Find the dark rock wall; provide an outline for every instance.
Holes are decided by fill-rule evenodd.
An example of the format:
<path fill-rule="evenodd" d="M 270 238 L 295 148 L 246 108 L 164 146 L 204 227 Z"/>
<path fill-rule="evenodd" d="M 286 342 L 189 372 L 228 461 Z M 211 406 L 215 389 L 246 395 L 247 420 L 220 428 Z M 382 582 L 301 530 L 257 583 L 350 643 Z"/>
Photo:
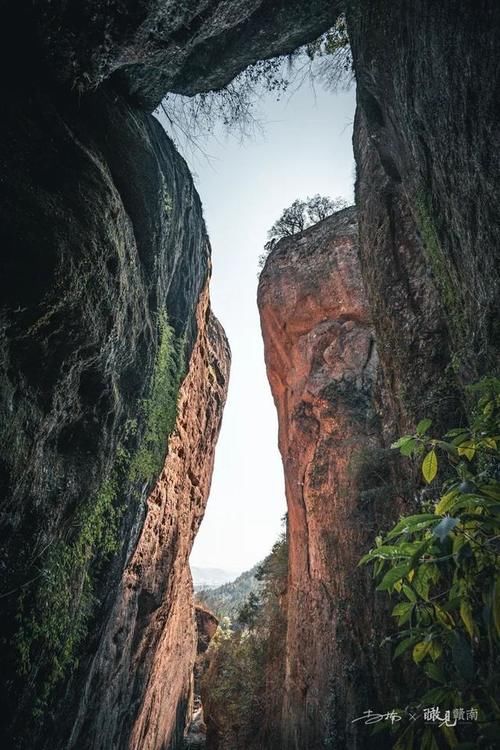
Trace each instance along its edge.
<path fill-rule="evenodd" d="M 355 121 L 354 142 L 357 170 L 356 196 L 359 219 L 360 260 L 367 298 L 375 328 L 382 369 L 378 392 L 380 410 L 388 440 L 413 428 L 417 420 L 425 416 L 433 418 L 437 429 L 440 422 L 444 426 L 455 415 L 459 420 L 461 411 L 456 374 L 452 367 L 452 347 L 446 314 L 435 280 L 423 254 L 422 241 L 401 184 L 391 179 L 384 170 L 377 150 L 367 130 L 364 111 L 358 106 Z"/>
<path fill-rule="evenodd" d="M 355 136 L 358 175 L 357 198 L 360 208 L 360 228 L 363 269 L 380 345 L 400 342 L 409 330 L 413 347 L 401 346 L 400 363 L 385 363 L 395 388 L 408 386 L 412 413 L 417 401 L 432 396 L 429 381 L 438 371 L 461 385 L 486 372 L 499 370 L 499 283 L 500 211 L 497 193 L 500 180 L 500 90 L 499 53 L 500 5 L 493 0 L 401 1 L 357 0 L 349 4 L 348 18 L 355 63 L 359 108 Z M 424 383 L 411 386 L 415 372 L 423 373 Z M 408 301 L 401 305 L 401 289 L 408 288 Z"/>
<path fill-rule="evenodd" d="M 2 181 L 1 221 L 2 267 L 0 275 L 2 368 L 0 378 L 1 448 L 2 640 L 3 727 L 8 747 L 35 746 L 38 734 L 52 737 L 59 719 L 47 709 L 61 698 L 78 661 L 83 666 L 96 644 L 104 618 L 115 597 L 121 571 L 136 542 L 143 521 L 145 493 L 153 478 L 148 467 L 139 467 L 130 481 L 130 461 L 122 457 L 136 455 L 146 429 L 143 404 L 149 397 L 159 343 L 159 324 L 164 310 L 174 330 L 174 340 L 185 340 L 184 356 L 187 362 L 197 333 L 195 311 L 209 272 L 209 249 L 199 201 L 186 166 L 154 119 L 131 109 L 121 98 L 103 91 L 83 104 L 55 98 L 38 89 L 11 102 L 3 118 L 1 147 Z M 166 434 L 156 449 L 166 452 Z M 50 725 L 44 729 L 35 709 Z"/>
<path fill-rule="evenodd" d="M 298 0 L 190 0 L 186 2 L 147 0 L 113 0 L 104 4 L 93 0 L 59 0 L 49 3 L 37 0 L 29 12 L 13 3 L 6 21 L 11 37 L 13 27 L 19 30 L 23 56 L 31 57 L 33 46 L 47 63 L 51 76 L 81 92 L 92 90 L 112 75 L 125 93 L 142 107 L 151 110 L 158 106 L 167 91 L 189 94 L 220 88 L 247 66 L 261 59 L 291 52 L 307 41 L 313 40 L 333 24 L 338 14 L 340 3 L 315 0 L 306 4 Z"/>

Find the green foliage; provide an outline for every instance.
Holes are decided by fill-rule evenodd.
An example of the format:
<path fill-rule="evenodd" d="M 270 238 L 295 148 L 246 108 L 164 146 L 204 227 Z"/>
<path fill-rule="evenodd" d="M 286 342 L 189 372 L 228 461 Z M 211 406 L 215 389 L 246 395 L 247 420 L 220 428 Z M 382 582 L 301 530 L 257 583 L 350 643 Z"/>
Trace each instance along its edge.
<path fill-rule="evenodd" d="M 430 267 L 442 296 L 449 323 L 456 339 L 456 346 L 463 347 L 467 336 L 468 325 L 466 320 L 467 312 L 456 291 L 462 287 L 454 266 L 446 256 L 440 242 L 432 208 L 431 197 L 422 190 L 417 195 L 415 202 L 417 217 L 417 222 L 422 238 L 425 250 L 426 260 Z M 460 358 L 460 354 L 456 353 L 455 357 Z"/>
<path fill-rule="evenodd" d="M 233 627 L 228 620 L 222 622 L 208 652 L 209 666 L 202 680 L 202 692 L 206 714 L 218 726 L 220 748 L 244 747 L 249 748 L 262 747 L 260 739 L 265 732 L 269 732 L 268 721 L 270 700 L 278 701 L 278 692 L 282 687 L 282 666 L 286 621 L 283 609 L 283 596 L 286 589 L 288 546 L 286 534 L 283 534 L 257 572 L 261 582 L 260 596 L 252 591 L 241 609 L 236 623 Z"/>
<path fill-rule="evenodd" d="M 345 48 L 349 48 L 349 39 L 347 31 L 345 15 L 341 15 L 333 27 L 326 32 L 318 39 L 306 45 L 306 53 L 313 59 L 315 56 L 332 55 Z"/>
<path fill-rule="evenodd" d="M 224 584 L 215 588 L 203 589 L 196 592 L 196 598 L 205 608 L 214 613 L 219 620 L 225 617 L 235 619 L 246 600 L 251 593 L 258 594 L 262 585 L 256 580 L 255 575 L 258 566 L 254 566 L 252 569 L 243 573 L 236 580 Z"/>
<path fill-rule="evenodd" d="M 145 433 L 139 449 L 132 459 L 130 470 L 130 480 L 148 481 L 158 477 L 163 466 L 167 445 L 167 439 L 175 426 L 178 392 L 185 368 L 183 355 L 184 347 L 184 340 L 176 340 L 175 333 L 167 321 L 166 314 L 162 313 L 159 319 L 159 344 L 149 398 L 142 403 L 142 412 L 146 427 Z"/>
<path fill-rule="evenodd" d="M 275 243 L 281 238 L 295 235 L 347 206 L 347 201 L 340 196 L 334 199 L 317 194 L 311 197 L 307 197 L 305 201 L 296 199 L 288 208 L 284 209 L 280 217 L 273 225 L 268 233 L 268 241 L 264 248 L 264 252 L 259 258 L 259 266 L 262 268 Z"/>
<path fill-rule="evenodd" d="M 318 80 L 328 89 L 335 90 L 342 85 L 348 87 L 352 79 L 352 57 L 345 16 L 341 14 L 333 27 L 315 41 L 306 45 L 304 50 L 311 63 L 312 77 Z"/>
<path fill-rule="evenodd" d="M 245 627 L 252 628 L 256 623 L 260 610 L 261 605 L 258 595 L 254 592 L 250 592 L 249 596 L 240 609 L 238 616 L 238 623 Z"/>
<path fill-rule="evenodd" d="M 474 747 L 495 748 L 498 736 L 500 678 L 500 513 L 500 381 L 489 377 L 470 389 L 476 403 L 470 426 L 452 429 L 442 438 L 429 437 L 430 420 L 422 420 L 413 435 L 406 435 L 392 445 L 405 456 L 413 456 L 422 461 L 422 474 L 427 483 L 435 482 L 440 470 L 448 475 L 440 487 L 438 502 L 423 512 L 403 518 L 386 535 L 377 537 L 376 546 L 360 562 L 373 564 L 378 590 L 386 591 L 397 599 L 392 613 L 398 625 L 394 658 L 409 654 L 420 669 L 419 695 L 415 699 L 418 706 L 440 705 L 445 709 L 478 707 L 480 721 L 453 727 L 422 726 L 418 747 L 427 750 L 443 746 L 460 747 L 459 742 L 472 742 Z M 407 747 L 407 739 L 399 737 L 397 747 Z"/>
<path fill-rule="evenodd" d="M 137 420 L 128 420 L 124 429 L 123 442 L 119 444 L 112 470 L 95 497 L 83 501 L 73 514 L 70 526 L 62 537 L 54 541 L 37 562 L 38 573 L 31 588 L 26 588 L 18 600 L 18 629 L 13 644 L 18 656 L 20 675 L 27 677 L 36 689 L 34 716 L 43 712 L 56 685 L 78 666 L 78 649 L 87 635 L 90 619 L 98 603 L 95 596 L 96 580 L 102 564 L 119 549 L 119 526 L 130 481 L 146 481 L 158 476 L 163 464 L 167 439 L 175 424 L 178 389 L 183 370 L 181 344 L 176 341 L 164 314 L 159 321 L 159 348 L 150 389 L 150 397 L 142 403 L 140 419 L 145 423 L 145 433 L 138 449 L 132 455 L 127 446 L 138 430 Z"/>
<path fill-rule="evenodd" d="M 19 672 L 24 675 L 35 674 L 39 689 L 36 699 L 34 715 L 42 711 L 55 685 L 69 672 L 77 666 L 77 653 L 78 647 L 87 634 L 88 621 L 95 604 L 90 566 L 98 555 L 101 562 L 117 550 L 118 544 L 118 526 L 122 508 L 116 506 L 117 492 L 116 476 L 104 482 L 94 502 L 87 502 L 78 509 L 66 538 L 57 541 L 50 547 L 40 572 L 40 579 L 33 599 L 26 593 L 21 596 L 17 618 L 20 625 L 14 642 L 19 658 Z"/>

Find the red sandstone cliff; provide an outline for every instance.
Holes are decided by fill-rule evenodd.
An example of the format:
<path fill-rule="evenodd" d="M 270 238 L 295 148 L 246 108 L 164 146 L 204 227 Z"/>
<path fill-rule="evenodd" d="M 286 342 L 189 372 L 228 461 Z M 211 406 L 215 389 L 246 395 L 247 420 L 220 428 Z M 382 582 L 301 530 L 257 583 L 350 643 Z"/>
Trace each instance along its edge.
<path fill-rule="evenodd" d="M 374 408 L 378 360 L 359 267 L 355 210 L 349 207 L 297 236 L 281 240 L 272 252 L 261 275 L 258 297 L 268 376 L 279 416 L 279 444 L 284 466 L 289 524 L 288 622 L 282 720 L 284 748 L 316 750 L 334 742 L 336 747 L 360 748 L 359 727 L 351 720 L 385 699 L 377 674 L 388 674 L 387 652 L 379 650 L 379 620 L 386 616 L 374 602 L 373 587 L 365 571 L 356 567 L 363 550 L 369 547 L 387 511 L 395 513 L 384 480 L 384 452 L 380 448 L 380 428 Z"/>
<path fill-rule="evenodd" d="M 122 576 L 119 595 L 107 623 L 89 673 L 69 747 L 107 750 L 114 747 L 132 750 L 159 750 L 166 747 L 177 747 L 182 740 L 186 705 L 191 699 L 192 677 L 198 638 L 196 625 L 192 583 L 188 560 L 193 541 L 203 516 L 210 487 L 214 455 L 228 384 L 230 353 L 223 329 L 211 312 L 207 287 L 202 294 L 197 309 L 198 333 L 186 377 L 180 389 L 176 427 L 169 441 L 168 452 L 163 471 L 147 501 L 146 514 L 137 545 Z M 127 704 L 133 708 L 126 716 L 120 715 L 119 706 Z"/>

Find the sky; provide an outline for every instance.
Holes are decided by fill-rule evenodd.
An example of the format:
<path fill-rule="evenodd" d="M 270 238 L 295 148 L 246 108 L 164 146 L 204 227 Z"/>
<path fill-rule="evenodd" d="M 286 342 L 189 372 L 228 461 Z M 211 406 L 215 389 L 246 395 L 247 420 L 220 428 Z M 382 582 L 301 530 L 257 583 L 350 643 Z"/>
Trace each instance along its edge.
<path fill-rule="evenodd" d="M 236 574 L 250 568 L 267 555 L 279 535 L 286 506 L 282 466 L 277 444 L 277 418 L 265 371 L 263 346 L 256 300 L 258 277 L 258 259 L 263 250 L 268 229 L 294 199 L 320 194 L 353 200 L 354 170 L 352 135 L 355 99 L 354 88 L 347 92 L 328 92 L 305 83 L 299 90 L 279 101 L 270 93 L 259 104 L 257 115 L 263 129 L 245 141 L 219 133 L 206 139 L 200 144 L 208 159 L 195 150 L 182 152 L 191 167 L 202 203 L 212 248 L 213 272 L 211 286 L 212 307 L 225 329 L 233 352 L 229 392 L 216 453 L 213 481 L 205 516 L 193 548 L 191 563 L 196 566 L 221 568 Z"/>

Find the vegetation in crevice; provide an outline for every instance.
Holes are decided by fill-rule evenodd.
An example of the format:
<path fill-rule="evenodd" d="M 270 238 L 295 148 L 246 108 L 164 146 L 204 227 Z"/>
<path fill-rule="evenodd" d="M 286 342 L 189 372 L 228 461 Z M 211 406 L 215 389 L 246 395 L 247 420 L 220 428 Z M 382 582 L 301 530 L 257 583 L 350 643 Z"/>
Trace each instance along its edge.
<path fill-rule="evenodd" d="M 35 717 L 42 711 L 57 683 L 78 665 L 77 653 L 78 647 L 87 634 L 89 620 L 96 604 L 93 580 L 98 571 L 98 567 L 118 549 L 119 543 L 118 537 L 119 521 L 124 509 L 123 503 L 118 504 L 118 482 L 116 471 L 103 484 L 94 501 L 84 503 L 76 513 L 66 537 L 52 544 L 40 568 L 38 584 L 34 595 L 27 590 L 20 597 L 17 617 L 19 625 L 14 644 L 19 658 L 19 672 L 24 675 L 35 674 L 34 680 L 38 687 L 34 707 Z"/>
<path fill-rule="evenodd" d="M 91 618 L 99 602 L 96 596 L 97 581 L 102 567 L 120 548 L 120 520 L 126 508 L 128 498 L 139 496 L 144 485 L 159 476 L 163 465 L 168 438 L 175 424 L 178 391 L 184 371 L 182 340 L 177 340 L 164 312 L 159 318 L 158 328 L 159 344 L 148 398 L 141 402 L 137 419 L 127 421 L 117 449 L 113 466 L 95 497 L 85 500 L 75 511 L 64 536 L 53 541 L 47 548 L 43 557 L 34 563 L 37 573 L 33 585 L 24 589 L 18 600 L 17 629 L 13 645 L 17 653 L 19 674 L 28 678 L 35 691 L 33 713 L 35 718 L 42 714 L 57 684 L 77 667 L 79 648 L 88 633 Z M 143 436 L 138 441 L 139 429 Z"/>
<path fill-rule="evenodd" d="M 261 583 L 258 593 L 251 592 L 239 612 L 233 624 L 228 617 L 223 619 L 207 653 L 207 666 L 202 679 L 202 697 L 209 734 L 216 731 L 219 750 L 231 750 L 235 747 L 256 748 L 277 744 L 277 727 L 273 725 L 273 720 L 278 721 L 278 707 L 283 685 L 283 666 L 286 625 L 286 615 L 284 602 L 288 568 L 288 540 L 284 532 L 268 556 L 258 568 L 256 576 Z M 272 709 L 273 704 L 277 707 L 274 716 Z"/>
<path fill-rule="evenodd" d="M 149 481 L 159 475 L 163 465 L 166 449 L 166 442 L 175 425 L 177 410 L 177 400 L 179 388 L 185 372 L 184 355 L 185 344 L 183 339 L 177 339 L 174 330 L 168 323 L 165 313 L 161 313 L 159 320 L 159 344 L 149 397 L 141 404 L 142 418 L 146 426 L 144 436 L 138 450 L 131 460 L 129 476 L 133 480 Z"/>
<path fill-rule="evenodd" d="M 460 280 L 456 269 L 442 248 L 433 214 L 430 195 L 421 190 L 417 195 L 415 201 L 417 224 L 422 238 L 426 260 L 431 269 L 442 298 L 449 326 L 454 338 L 455 350 L 452 361 L 452 368 L 457 371 L 460 366 L 460 361 L 463 357 L 468 335 L 470 332 L 467 320 L 468 313 L 458 292 L 461 288 Z"/>
<path fill-rule="evenodd" d="M 421 469 L 425 483 L 436 486 L 437 501 L 424 503 L 421 512 L 401 519 L 392 530 L 376 538 L 376 546 L 360 562 L 372 564 L 378 590 L 387 592 L 397 600 L 393 612 L 399 630 L 388 638 L 394 643 L 394 658 L 411 656 L 420 671 L 410 712 L 421 717 L 419 722 L 380 722 L 378 728 L 391 728 L 397 750 L 455 748 L 466 750 L 479 747 L 492 750 L 498 745 L 500 710 L 497 700 L 500 687 L 500 379 L 486 378 L 469 389 L 475 405 L 469 426 L 452 429 L 442 438 L 429 438 L 430 419 L 421 420 L 414 434 L 402 437 L 392 446 L 403 455 L 421 461 Z M 438 711 L 434 719 L 425 718 L 425 711 Z"/>

